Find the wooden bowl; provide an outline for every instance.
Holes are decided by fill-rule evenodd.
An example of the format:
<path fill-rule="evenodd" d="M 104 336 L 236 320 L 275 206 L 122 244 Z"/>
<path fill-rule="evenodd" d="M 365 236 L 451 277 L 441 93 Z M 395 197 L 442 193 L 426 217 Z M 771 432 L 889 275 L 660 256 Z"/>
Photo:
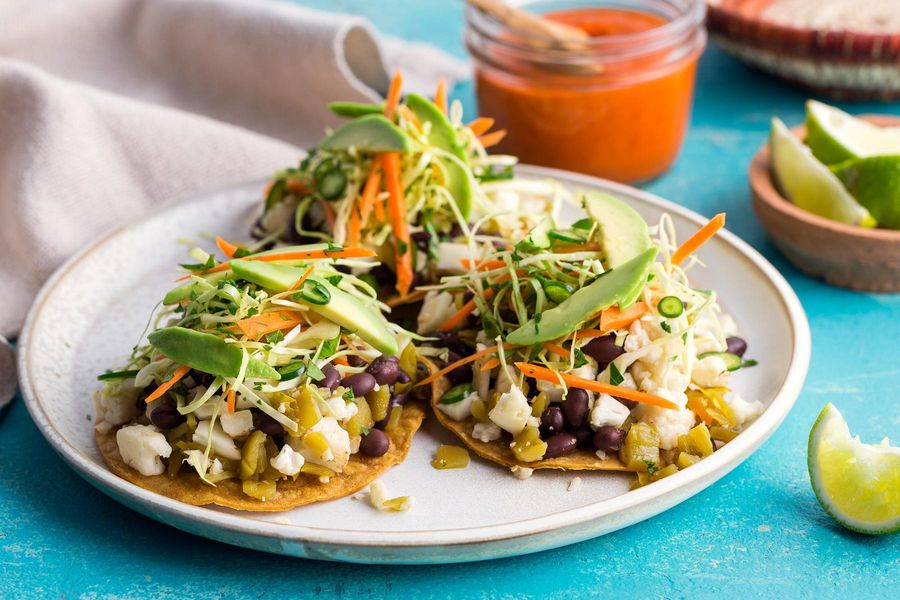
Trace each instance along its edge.
<path fill-rule="evenodd" d="M 833 285 L 868 292 L 900 292 L 900 230 L 862 228 L 833 221 L 805 211 L 783 197 L 775 185 L 771 175 L 768 143 L 756 153 L 750 166 L 749 175 L 754 210 L 776 247 L 800 270 L 812 276 L 820 278 Z M 892 126 L 900 124 L 900 118 L 885 116 L 862 116 L 867 120 L 879 126 Z M 803 126 L 792 129 L 793 133 L 800 136 L 806 134 Z"/>
<path fill-rule="evenodd" d="M 887 100 L 900 98 L 900 33 L 866 33 L 851 31 L 822 30 L 790 25 L 766 19 L 763 13 L 773 0 L 708 0 L 707 26 L 711 39 L 724 50 L 750 65 L 823 95 L 841 99 L 872 99 Z"/>

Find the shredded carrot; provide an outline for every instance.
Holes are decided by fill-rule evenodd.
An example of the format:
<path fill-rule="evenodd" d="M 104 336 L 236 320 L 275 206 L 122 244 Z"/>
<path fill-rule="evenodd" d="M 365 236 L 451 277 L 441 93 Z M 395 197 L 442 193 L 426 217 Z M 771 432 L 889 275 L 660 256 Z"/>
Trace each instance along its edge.
<path fill-rule="evenodd" d="M 553 383 L 559 383 L 561 379 L 567 386 L 608 394 L 613 396 L 664 408 L 677 409 L 677 405 L 666 399 L 650 394 L 598 381 L 583 378 L 563 373 L 558 373 L 544 367 L 524 362 L 515 362 L 516 367 L 526 376 Z"/>
<path fill-rule="evenodd" d="M 146 404 L 152 402 L 162 396 L 176 383 L 190 371 L 190 367 L 181 364 L 174 372 L 172 376 L 169 380 L 162 383 L 150 394 L 149 394 L 145 400 Z"/>
<path fill-rule="evenodd" d="M 355 245 L 359 243 L 360 239 L 361 222 L 358 208 L 355 206 L 351 206 L 350 211 L 350 215 L 348 221 L 348 240 L 351 244 Z"/>
<path fill-rule="evenodd" d="M 565 348 L 559 345 L 547 342 L 543 343 L 543 347 L 547 350 L 567 360 L 571 359 L 571 352 Z"/>
<path fill-rule="evenodd" d="M 343 366 L 349 366 L 349 361 L 348 363 L 347 359 L 342 356 L 338 356 L 338 357 L 333 358 L 332 362 L 336 363 Z"/>
<path fill-rule="evenodd" d="M 498 357 L 494 357 L 484 363 L 480 369 L 483 373 L 485 371 L 489 371 L 495 368 L 500 365 L 500 361 Z"/>
<path fill-rule="evenodd" d="M 216 243 L 218 247 L 227 258 L 233 258 L 235 254 L 239 247 L 229 242 L 218 236 L 216 236 Z"/>
<path fill-rule="evenodd" d="M 445 374 L 450 372 L 461 366 L 477 360 L 483 357 L 498 351 L 498 346 L 491 346 L 462 359 L 449 364 L 445 367 L 433 373 L 416 384 L 417 387 L 429 384 Z M 504 345 L 505 350 L 513 345 Z"/>
<path fill-rule="evenodd" d="M 474 261 L 477 266 L 477 270 L 481 272 L 502 268 L 506 266 L 506 264 L 503 260 L 497 259 L 491 259 L 493 260 L 478 261 Z M 460 259 L 461 266 L 465 269 L 470 269 L 472 262 L 468 259 Z"/>
<path fill-rule="evenodd" d="M 499 143 L 506 135 L 507 131 L 503 129 L 482 135 L 479 139 L 480 142 L 484 148 L 489 148 Z"/>
<path fill-rule="evenodd" d="M 577 331 L 575 334 L 576 339 L 591 339 L 603 336 L 607 333 L 598 329 L 584 329 L 586 330 Z"/>
<path fill-rule="evenodd" d="M 442 78 L 438 82 L 434 98 L 434 103 L 445 116 L 448 112 L 448 108 L 446 86 L 446 81 Z"/>
<path fill-rule="evenodd" d="M 412 284 L 413 278 L 412 252 L 407 215 L 407 208 L 401 181 L 400 170 L 400 154 L 391 152 L 383 154 L 382 161 L 389 198 L 391 224 L 395 238 L 395 271 L 397 275 L 396 289 L 401 296 L 406 296 Z"/>
<path fill-rule="evenodd" d="M 405 105 L 400 104 L 397 108 L 400 115 L 416 129 L 420 131 L 422 130 L 421 124 L 415 114 Z"/>
<path fill-rule="evenodd" d="M 305 194 L 310 191 L 308 187 L 305 182 L 299 179 L 287 179 L 285 182 L 285 189 L 289 192 L 296 194 Z"/>
<path fill-rule="evenodd" d="M 310 276 L 314 269 L 314 268 L 311 264 L 302 276 L 295 281 L 290 287 L 287 291 L 293 291 L 299 289 L 305 280 Z"/>
<path fill-rule="evenodd" d="M 378 166 L 378 160 L 372 166 L 371 170 L 365 184 L 359 205 L 360 216 L 362 223 L 366 223 L 377 197 L 379 191 L 381 180 L 381 173 Z"/>
<path fill-rule="evenodd" d="M 400 100 L 403 79 L 401 74 L 399 71 L 395 71 L 392 78 L 385 101 L 384 113 L 387 118 L 392 119 Z"/>
<path fill-rule="evenodd" d="M 486 133 L 492 128 L 495 122 L 494 118 L 484 117 L 478 117 L 466 126 L 477 136 L 480 136 Z"/>
<path fill-rule="evenodd" d="M 232 415 L 235 411 L 236 399 L 236 392 L 234 388 L 231 388 L 227 393 L 227 404 L 226 402 L 227 412 Z"/>
<path fill-rule="evenodd" d="M 375 256 L 376 252 L 366 247 L 345 247 L 340 250 L 317 250 L 297 251 L 249 256 L 242 260 L 253 261 L 270 262 L 298 260 L 336 259 L 341 258 L 367 258 Z M 210 269 L 195 274 L 202 275 L 224 271 L 230 268 L 230 261 L 226 261 Z M 178 279 L 178 281 L 188 279 L 192 276 L 189 274 Z"/>
<path fill-rule="evenodd" d="M 376 196 L 374 204 L 374 214 L 376 219 L 380 222 L 385 222 L 385 212 L 384 203 L 380 196 Z"/>
<path fill-rule="evenodd" d="M 336 217 L 334 209 L 331 204 L 331 203 L 323 199 L 319 199 L 319 204 L 325 214 L 326 222 L 329 231 L 333 231 L 334 229 Z"/>
<path fill-rule="evenodd" d="M 268 197 L 275 183 L 275 182 L 274 178 L 273 180 L 269 180 L 266 184 L 263 191 L 263 197 Z"/>
<path fill-rule="evenodd" d="M 671 259 L 672 264 L 678 265 L 707 241 L 718 231 L 725 225 L 725 213 L 719 213 L 711 219 L 694 234 L 679 246 L 679 248 L 672 254 Z"/>
<path fill-rule="evenodd" d="M 453 330 L 461 324 L 477 307 L 474 298 L 467 302 L 455 313 L 439 327 L 439 331 L 446 332 Z M 489 300 L 494 296 L 493 288 L 487 288 L 484 294 L 485 300 Z"/>
<path fill-rule="evenodd" d="M 239 330 L 250 339 L 256 339 L 273 332 L 291 328 L 302 322 L 302 315 L 299 311 L 278 310 L 261 314 L 237 321 L 236 325 Z"/>
<path fill-rule="evenodd" d="M 615 331 L 622 328 L 627 327 L 634 321 L 640 318 L 649 311 L 649 307 L 646 303 L 638 302 L 621 311 L 617 305 L 608 308 L 602 311 L 600 317 L 600 329 L 605 332 Z"/>

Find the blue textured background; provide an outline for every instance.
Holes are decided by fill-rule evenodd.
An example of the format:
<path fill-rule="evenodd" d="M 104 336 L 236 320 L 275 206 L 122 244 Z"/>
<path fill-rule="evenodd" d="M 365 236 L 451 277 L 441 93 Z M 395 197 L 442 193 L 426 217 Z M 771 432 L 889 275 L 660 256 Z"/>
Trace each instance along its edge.
<path fill-rule="evenodd" d="M 843 531 L 821 511 L 810 488 L 805 465 L 806 435 L 817 413 L 830 400 L 843 410 L 853 429 L 872 442 L 898 433 L 897 381 L 900 376 L 900 295 L 864 295 L 832 288 L 798 274 L 768 243 L 750 208 L 745 170 L 753 153 L 765 139 L 769 116 L 776 113 L 791 124 L 801 121 L 805 94 L 750 70 L 710 46 L 701 62 L 692 126 L 678 163 L 647 189 L 708 215 L 727 209 L 730 228 L 763 252 L 792 283 L 808 313 L 815 345 L 808 380 L 794 411 L 760 451 L 713 487 L 656 518 L 608 536 L 536 555 L 470 565 L 396 568 L 343 565 L 297 560 L 252 552 L 190 536 L 137 515 L 101 495 L 64 466 L 36 430 L 19 400 L 0 423 L 0 597 L 304 597 L 309 596 L 508 597 L 743 598 L 896 598 L 900 587 L 900 537 L 870 538 Z M 300 2 L 314 7 L 364 14 L 387 34 L 434 43 L 461 57 L 461 1 L 313 1 Z M 898 104 L 850 106 L 853 111 L 900 113 Z M 474 115 L 472 86 L 463 83 L 454 93 Z"/>

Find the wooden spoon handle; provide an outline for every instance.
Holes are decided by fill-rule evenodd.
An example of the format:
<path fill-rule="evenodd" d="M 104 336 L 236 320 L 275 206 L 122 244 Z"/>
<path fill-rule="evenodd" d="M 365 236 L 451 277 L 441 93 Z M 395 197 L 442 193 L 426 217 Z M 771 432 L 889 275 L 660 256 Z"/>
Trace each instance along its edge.
<path fill-rule="evenodd" d="M 506 24 L 511 28 L 548 38 L 561 45 L 566 46 L 583 44 L 589 37 L 588 33 L 575 27 L 545 19 L 538 15 L 508 4 L 501 0 L 467 0 L 469 4 L 493 16 Z"/>

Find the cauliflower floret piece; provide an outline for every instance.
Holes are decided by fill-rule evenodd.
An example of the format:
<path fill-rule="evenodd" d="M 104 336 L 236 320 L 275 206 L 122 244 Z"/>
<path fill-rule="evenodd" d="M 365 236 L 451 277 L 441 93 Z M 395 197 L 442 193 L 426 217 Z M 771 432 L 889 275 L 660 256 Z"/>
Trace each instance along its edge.
<path fill-rule="evenodd" d="M 648 333 L 648 330 L 643 327 L 641 320 L 636 320 L 629 326 L 629 333 L 624 340 L 623 348 L 626 353 L 634 352 L 647 345 L 652 341 Z"/>
<path fill-rule="evenodd" d="M 465 273 L 461 261 L 469 259 L 470 255 L 468 245 L 463 243 L 449 242 L 439 242 L 437 250 L 438 260 L 435 266 L 437 270 L 443 273 Z M 426 254 L 419 252 L 418 256 L 424 258 Z"/>
<path fill-rule="evenodd" d="M 489 413 L 489 419 L 501 428 L 514 435 L 519 433 L 529 424 L 531 415 L 531 408 L 525 396 L 517 386 L 513 385 L 509 391 L 501 394 L 494 407 Z"/>
<path fill-rule="evenodd" d="M 533 474 L 534 470 L 533 468 L 523 467 L 517 465 L 513 465 L 510 469 L 512 473 L 517 479 L 522 480 L 526 480 L 530 478 Z"/>
<path fill-rule="evenodd" d="M 756 419 L 763 411 L 765 407 L 760 401 L 753 401 L 749 402 L 745 400 L 737 393 L 732 393 L 725 399 L 732 411 L 739 427 Z"/>
<path fill-rule="evenodd" d="M 637 421 L 650 423 L 656 426 L 660 436 L 660 447 L 667 450 L 676 448 L 678 436 L 685 434 L 695 425 L 696 417 L 693 411 L 685 408 L 671 409 L 642 404 L 634 408 L 634 414 Z"/>
<path fill-rule="evenodd" d="M 499 439 L 502 435 L 502 431 L 495 423 L 479 423 L 474 424 L 472 435 L 477 440 L 487 443 Z"/>
<path fill-rule="evenodd" d="M 160 458 L 169 458 L 172 450 L 165 437 L 157 428 L 151 425 L 141 425 L 137 424 L 121 428 L 116 434 L 118 448 L 124 462 L 145 476 L 161 475 L 164 471 L 165 467 Z"/>
<path fill-rule="evenodd" d="M 192 436 L 192 441 L 206 447 L 212 437 L 211 448 L 219 456 L 233 460 L 241 460 L 241 453 L 229 435 L 225 433 L 220 422 L 217 421 L 212 428 L 212 432 L 210 436 L 210 427 L 211 421 L 198 421 L 197 427 Z"/>
<path fill-rule="evenodd" d="M 456 421 L 461 421 L 467 418 L 471 413 L 471 406 L 474 401 L 479 399 L 478 393 L 473 391 L 467 395 L 460 401 L 450 404 L 446 404 L 438 403 L 438 409 L 451 418 Z"/>
<path fill-rule="evenodd" d="M 212 461 L 209 471 L 209 474 L 214 475 L 220 474 L 224 471 L 224 467 L 220 460 L 217 458 Z"/>
<path fill-rule="evenodd" d="M 106 433 L 114 427 L 128 422 L 137 417 L 140 412 L 136 405 L 137 390 L 133 386 L 122 383 L 117 389 L 103 388 L 94 393 L 93 400 L 96 421 L 95 428 L 102 433 Z"/>
<path fill-rule="evenodd" d="M 210 420 L 213 414 L 217 412 L 221 415 L 226 412 L 224 409 L 225 399 L 221 396 L 213 396 L 194 411 L 195 417 L 199 420 Z M 198 386 L 194 391 L 191 399 L 194 399 L 206 392 L 204 386 Z"/>
<path fill-rule="evenodd" d="M 249 410 L 239 410 L 232 413 L 224 412 L 220 418 L 222 428 L 226 434 L 233 438 L 240 438 L 250 433 L 254 429 L 253 420 L 253 413 Z"/>
<path fill-rule="evenodd" d="M 494 195 L 494 205 L 498 213 L 499 212 L 514 212 L 518 211 L 519 207 L 520 198 L 519 194 L 511 190 L 499 190 Z"/>
<path fill-rule="evenodd" d="M 648 393 L 655 394 L 670 400 L 682 407 L 686 405 L 687 399 L 685 392 L 689 383 L 688 377 L 675 368 L 671 368 L 661 376 L 664 377 L 664 384 L 660 384 L 655 378 L 655 373 L 646 367 L 646 363 L 639 361 L 632 366 L 632 372 L 639 389 Z"/>
<path fill-rule="evenodd" d="M 355 415 L 358 411 L 357 405 L 352 402 L 348 402 L 340 395 L 336 395 L 326 400 L 326 403 L 331 414 L 337 421 L 344 421 Z"/>
<path fill-rule="evenodd" d="M 417 330 L 419 334 L 426 334 L 434 331 L 455 313 L 455 307 L 453 297 L 449 292 L 432 290 L 427 293 L 425 297 L 417 319 Z"/>
<path fill-rule="evenodd" d="M 692 381 L 697 385 L 703 388 L 718 387 L 726 386 L 730 374 L 727 369 L 727 365 L 721 357 L 714 355 L 710 355 L 696 361 L 692 373 Z"/>
<path fill-rule="evenodd" d="M 341 472 L 344 466 L 348 463 L 351 452 L 351 447 L 349 433 L 341 427 L 339 423 L 332 417 L 323 417 L 308 431 L 313 432 L 321 432 L 328 444 L 328 450 L 324 456 L 319 456 L 317 452 L 305 446 L 300 438 L 289 438 L 289 443 L 293 449 L 301 453 L 306 462 L 322 465 L 336 472 Z"/>
<path fill-rule="evenodd" d="M 546 393 L 551 402 L 560 402 L 563 398 L 563 387 L 557 383 L 538 380 L 537 385 L 538 391 Z M 597 365 L 592 360 L 585 364 L 565 372 L 584 379 L 593 380 L 597 378 Z"/>
<path fill-rule="evenodd" d="M 590 413 L 590 423 L 594 430 L 604 426 L 611 425 L 620 428 L 630 414 L 630 409 L 608 394 L 599 394 L 595 400 Z"/>
<path fill-rule="evenodd" d="M 722 314 L 718 315 L 719 325 L 721 329 L 723 336 L 727 337 L 736 336 L 738 335 L 738 328 L 736 323 L 731 315 L 723 312 Z"/>
<path fill-rule="evenodd" d="M 291 476 L 298 474 L 305 462 L 303 455 L 295 451 L 290 445 L 285 444 L 277 455 L 270 459 L 270 465 L 284 475 Z"/>

